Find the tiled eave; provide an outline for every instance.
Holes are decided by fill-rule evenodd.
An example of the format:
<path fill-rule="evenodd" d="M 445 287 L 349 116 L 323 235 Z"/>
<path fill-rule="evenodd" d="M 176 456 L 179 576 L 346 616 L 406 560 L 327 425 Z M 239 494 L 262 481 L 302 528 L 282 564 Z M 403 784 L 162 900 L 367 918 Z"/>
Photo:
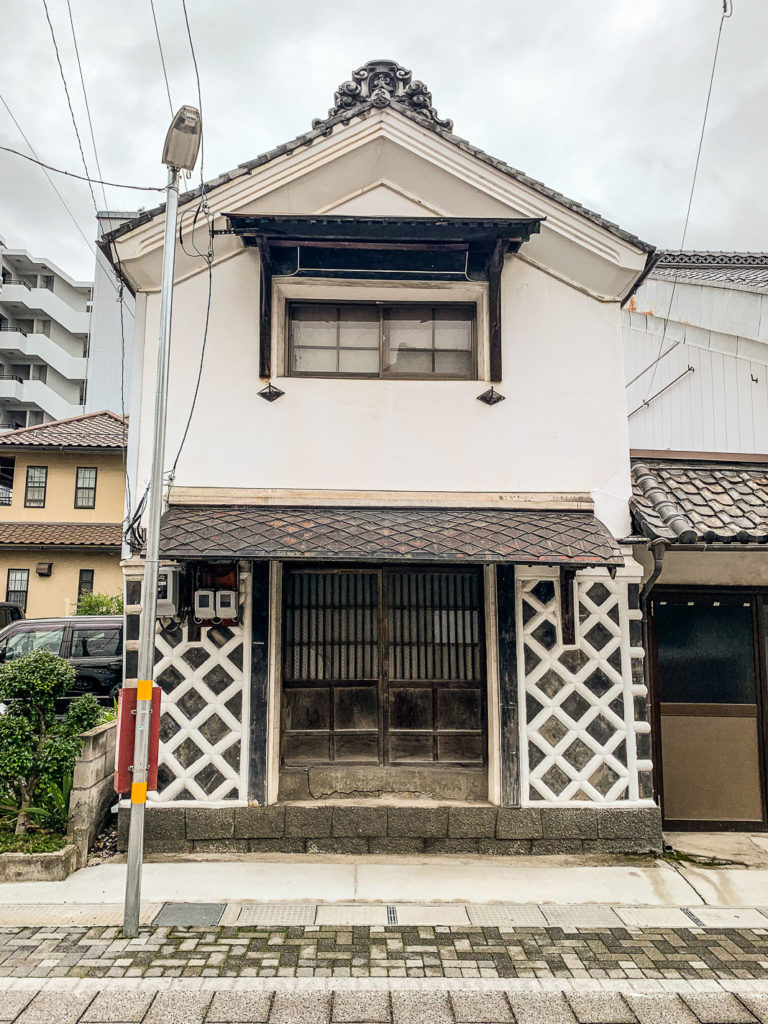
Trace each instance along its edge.
<path fill-rule="evenodd" d="M 698 459 L 661 459 L 640 457 L 632 460 L 632 496 L 630 504 L 635 529 L 645 538 L 665 541 L 671 545 L 738 545 L 768 544 L 768 466 L 764 463 L 705 461 Z"/>
<path fill-rule="evenodd" d="M 171 558 L 237 558 L 366 562 L 488 562 L 611 567 L 623 565 L 623 557 L 613 537 L 591 513 L 535 510 L 389 507 L 385 508 L 296 506 L 172 505 L 164 516 L 161 529 L 161 555 Z"/>

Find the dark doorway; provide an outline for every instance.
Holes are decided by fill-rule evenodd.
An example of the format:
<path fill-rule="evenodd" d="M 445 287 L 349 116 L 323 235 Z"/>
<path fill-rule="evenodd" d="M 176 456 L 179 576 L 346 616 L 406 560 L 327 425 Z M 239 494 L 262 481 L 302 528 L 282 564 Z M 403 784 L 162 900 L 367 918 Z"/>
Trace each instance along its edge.
<path fill-rule="evenodd" d="M 663 814 L 668 827 L 693 828 L 765 828 L 765 796 L 766 774 L 764 721 L 766 686 L 764 598 L 761 594 L 734 588 L 716 590 L 705 588 L 676 589 L 656 588 L 651 603 L 652 676 L 656 711 L 657 777 Z"/>
<path fill-rule="evenodd" d="M 286 570 L 284 588 L 281 764 L 286 767 L 335 764 L 482 767 L 486 762 L 486 725 L 482 572 L 471 568 L 455 571 L 427 568 L 304 569 Z"/>

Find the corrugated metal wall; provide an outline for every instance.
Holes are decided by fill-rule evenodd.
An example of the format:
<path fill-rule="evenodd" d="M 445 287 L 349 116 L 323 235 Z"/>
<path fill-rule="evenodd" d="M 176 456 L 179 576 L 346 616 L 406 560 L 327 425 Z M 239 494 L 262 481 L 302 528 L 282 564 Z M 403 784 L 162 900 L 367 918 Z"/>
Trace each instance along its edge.
<path fill-rule="evenodd" d="M 623 314 L 623 340 L 631 448 L 744 453 L 768 453 L 768 296 L 733 288 L 678 283 L 672 296 L 672 282 L 648 279 Z M 664 334 L 664 322 L 669 309 L 669 320 Z"/>

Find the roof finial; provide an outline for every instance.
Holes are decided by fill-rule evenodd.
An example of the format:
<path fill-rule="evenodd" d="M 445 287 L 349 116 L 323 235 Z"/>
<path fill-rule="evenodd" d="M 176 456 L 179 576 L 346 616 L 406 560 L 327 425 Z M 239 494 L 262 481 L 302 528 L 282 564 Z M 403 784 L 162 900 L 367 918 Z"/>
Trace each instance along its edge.
<path fill-rule="evenodd" d="M 412 72 L 391 60 L 375 60 L 368 62 L 352 73 L 352 78 L 340 85 L 334 96 L 334 106 L 329 110 L 328 119 L 348 112 L 351 117 L 369 105 L 381 109 L 387 106 L 404 107 L 432 125 L 452 131 L 453 124 L 452 120 L 439 118 L 432 104 L 432 96 L 422 81 L 412 80 Z M 324 119 L 316 119 L 312 124 L 315 129 L 324 123 Z"/>

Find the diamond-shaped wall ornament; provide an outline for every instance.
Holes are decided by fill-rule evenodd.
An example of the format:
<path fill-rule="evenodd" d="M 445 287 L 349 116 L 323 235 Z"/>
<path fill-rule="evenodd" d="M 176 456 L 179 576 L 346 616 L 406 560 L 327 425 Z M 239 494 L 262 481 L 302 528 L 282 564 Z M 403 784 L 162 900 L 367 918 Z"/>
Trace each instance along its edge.
<path fill-rule="evenodd" d="M 270 382 L 265 388 L 258 392 L 258 396 L 271 403 L 282 397 L 285 393 Z"/>
<path fill-rule="evenodd" d="M 526 801 L 567 804 L 584 802 L 619 803 L 639 799 L 636 732 L 648 729 L 647 722 L 635 723 L 631 716 L 640 687 L 633 683 L 630 649 L 621 642 L 629 632 L 630 613 L 626 583 L 601 574 L 597 580 L 586 572 L 576 577 L 579 615 L 576 645 L 566 649 L 561 642 L 559 580 L 551 576 L 538 577 L 532 568 L 517 575 L 517 620 L 520 627 L 523 657 L 518 659 L 522 705 L 526 710 L 525 733 L 527 742 L 523 745 L 522 792 Z"/>
<path fill-rule="evenodd" d="M 505 396 L 495 390 L 492 385 L 491 388 L 476 397 L 477 399 L 487 405 L 492 406 L 500 402 L 505 400 Z"/>

